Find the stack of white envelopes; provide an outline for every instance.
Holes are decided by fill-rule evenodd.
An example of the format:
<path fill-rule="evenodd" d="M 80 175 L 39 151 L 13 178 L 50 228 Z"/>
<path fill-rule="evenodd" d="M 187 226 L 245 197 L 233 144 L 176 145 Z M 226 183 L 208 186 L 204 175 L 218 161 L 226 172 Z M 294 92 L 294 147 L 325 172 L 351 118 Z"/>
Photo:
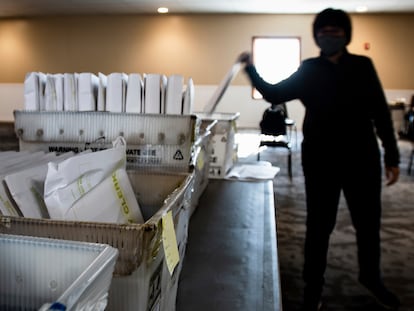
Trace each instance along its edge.
<path fill-rule="evenodd" d="M 191 114 L 193 109 L 194 95 L 194 84 L 192 78 L 185 80 L 184 76 L 179 74 L 167 75 L 159 73 L 134 73 L 114 72 L 107 75 L 100 72 L 97 74 L 88 72 L 76 73 L 64 73 L 48 74 L 40 72 L 30 72 L 26 74 L 24 85 L 24 104 L 25 110 L 47 111 L 100 111 L 157 114 Z"/>

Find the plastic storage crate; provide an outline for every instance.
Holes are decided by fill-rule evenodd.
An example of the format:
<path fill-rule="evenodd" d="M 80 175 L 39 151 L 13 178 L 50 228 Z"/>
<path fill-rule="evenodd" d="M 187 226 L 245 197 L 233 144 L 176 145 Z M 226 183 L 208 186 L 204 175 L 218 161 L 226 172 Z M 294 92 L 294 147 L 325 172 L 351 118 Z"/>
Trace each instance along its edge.
<path fill-rule="evenodd" d="M 148 220 L 143 224 L 119 224 L 43 219 L 36 219 L 7 216 L 0 216 L 0 232 L 11 234 L 27 235 L 108 244 L 118 249 L 119 255 L 115 265 L 114 274 L 109 295 L 107 310 L 150 310 L 149 306 L 157 307 L 161 310 L 170 311 L 170 306 L 160 307 L 163 302 L 163 296 L 167 294 L 164 289 L 172 288 L 171 283 L 178 279 L 179 269 L 174 272 L 175 277 L 162 277 L 165 263 L 162 242 L 162 216 L 171 211 L 173 215 L 178 247 L 181 254 L 179 267 L 182 263 L 187 237 L 187 232 L 194 178 L 194 173 L 129 171 L 130 180 L 144 216 Z"/>
<path fill-rule="evenodd" d="M 115 267 L 114 274 L 118 276 L 124 276 L 132 274 L 139 266 L 146 256 L 151 256 L 152 248 L 157 244 L 161 230 L 161 215 L 170 210 L 178 210 L 182 208 L 187 208 L 190 203 L 194 174 L 184 173 L 161 173 L 129 171 L 130 180 L 146 221 L 144 224 L 120 224 L 44 219 L 39 219 L 0 215 L 0 233 L 41 237 L 96 243 L 108 244 L 120 251 Z"/>
<path fill-rule="evenodd" d="M 202 120 L 195 115 L 172 115 L 98 112 L 42 111 L 33 111 L 15 110 L 14 114 L 15 120 L 15 130 L 19 139 L 20 151 L 32 151 L 54 152 L 58 154 L 69 151 L 77 153 L 89 149 L 94 151 L 112 147 L 112 142 L 120 135 L 125 138 L 127 145 L 127 169 L 153 171 L 195 172 L 193 203 L 193 210 L 195 210 L 199 197 L 207 186 L 210 170 L 211 136 L 212 121 L 201 128 Z"/>
<path fill-rule="evenodd" d="M 197 207 L 200 196 L 201 196 L 208 184 L 209 175 L 210 169 L 210 155 L 212 151 L 212 129 L 216 123 L 216 121 L 214 121 L 209 124 L 207 124 L 200 129 L 198 138 L 195 142 L 194 154 L 193 158 L 194 160 L 192 166 L 195 174 L 194 179 L 193 191 L 191 200 L 190 217 Z"/>
<path fill-rule="evenodd" d="M 189 183 L 194 183 L 194 174 L 187 175 L 167 174 L 150 174 L 144 175 L 136 172 L 130 179 L 134 189 L 138 189 L 137 195 L 140 199 L 141 208 L 145 217 L 157 211 L 146 223 L 143 228 L 142 257 L 140 264 L 134 269 L 130 275 L 114 276 L 111 288 L 107 311 L 113 311 L 121 310 L 126 311 L 143 311 L 150 310 L 171 311 L 175 310 L 175 301 L 176 291 L 174 291 L 181 269 L 185 253 L 193 188 Z M 163 248 L 162 233 L 162 217 L 171 210 L 177 245 L 180 255 L 179 262 L 171 276 L 167 271 L 166 257 Z M 173 306 L 170 302 L 174 301 Z"/>
<path fill-rule="evenodd" d="M 108 292 L 111 283 L 113 271 L 118 254 L 118 250 L 108 245 L 23 236 L 0 234 L 0 310 L 48 310 L 51 303 L 58 303 L 65 306 L 66 310 L 104 310 L 107 304 Z"/>
<path fill-rule="evenodd" d="M 211 150 L 209 160 L 209 178 L 224 178 L 228 172 L 237 161 L 237 145 L 235 139 L 235 135 L 237 131 L 236 121 L 241 113 L 207 113 L 197 112 L 196 114 L 202 121 L 200 126 L 201 130 L 208 127 L 212 122 L 216 122 L 214 126 L 211 130 L 212 134 L 211 141 Z"/>
<path fill-rule="evenodd" d="M 33 111 L 15 110 L 14 114 L 15 120 L 15 130 L 19 139 L 20 151 L 32 151 L 54 152 L 58 154 L 70 151 L 77 153 L 89 149 L 96 151 L 112 147 L 112 142 L 119 136 L 123 136 L 127 144 L 126 157 L 128 169 L 154 171 L 195 172 L 194 197 L 195 204 L 208 183 L 210 164 L 209 158 L 211 142 L 211 125 L 201 128 L 202 120 L 195 115 L 175 115 L 97 112 L 69 112 Z"/>
<path fill-rule="evenodd" d="M 143 168 L 159 170 L 164 169 L 182 171 L 188 170 L 193 161 L 194 144 L 199 134 L 200 119 L 193 115 L 168 115 L 100 112 L 77 112 L 23 111 L 15 110 L 14 114 L 15 122 L 15 130 L 18 137 L 20 150 L 52 152 L 61 153 L 69 151 L 80 152 L 86 149 L 100 150 L 112 147 L 112 142 L 119 136 L 123 136 L 127 144 L 127 167 L 132 169 Z"/>
<path fill-rule="evenodd" d="M 199 132 L 201 121 L 196 115 L 148 115 L 117 113 L 81 112 L 45 112 L 15 111 L 15 126 L 20 142 L 20 150 L 33 151 L 37 150 L 63 152 L 70 150 L 77 152 L 87 149 L 97 150 L 111 147 L 111 142 L 119 135 L 123 136 L 127 143 L 127 165 L 129 177 L 146 222 L 142 224 L 127 224 L 123 225 L 104 223 L 63 221 L 0 216 L 0 232 L 106 243 L 118 249 L 119 255 L 115 268 L 108 303 L 107 310 L 173 310 L 171 304 L 175 300 L 176 288 L 187 241 L 187 229 L 190 216 L 196 205 L 199 197 L 207 184 L 209 167 L 208 153 L 210 131 Z M 162 231 L 161 221 L 164 214 L 172 210 L 180 257 L 180 261 L 172 276 L 167 271 L 161 237 Z"/>

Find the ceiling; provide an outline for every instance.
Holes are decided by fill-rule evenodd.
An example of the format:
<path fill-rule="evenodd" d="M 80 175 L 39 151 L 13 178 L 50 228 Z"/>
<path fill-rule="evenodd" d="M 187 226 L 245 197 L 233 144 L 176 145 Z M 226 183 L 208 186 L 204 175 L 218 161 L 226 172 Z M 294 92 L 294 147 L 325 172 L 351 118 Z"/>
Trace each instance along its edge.
<path fill-rule="evenodd" d="M 199 13 L 213 13 L 218 14 L 235 13 L 246 14 L 250 13 L 265 14 L 314 14 L 328 7 L 339 8 L 351 13 L 355 12 L 357 7 L 366 6 L 369 13 L 391 13 L 414 12 L 414 0 L 0 0 L 0 18 L 11 17 L 61 15 L 106 14 L 152 14 L 156 13 L 156 9 L 161 6 L 168 7 L 171 14 L 186 13 L 184 14 Z"/>

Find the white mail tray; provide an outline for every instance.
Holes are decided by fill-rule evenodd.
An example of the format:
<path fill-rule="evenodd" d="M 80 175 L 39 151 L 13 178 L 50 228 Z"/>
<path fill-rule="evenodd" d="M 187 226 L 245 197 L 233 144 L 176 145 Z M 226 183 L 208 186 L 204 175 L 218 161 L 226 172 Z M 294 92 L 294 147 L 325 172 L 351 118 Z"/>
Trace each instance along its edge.
<path fill-rule="evenodd" d="M 70 151 L 79 152 L 88 149 L 95 151 L 112 147 L 112 142 L 119 136 L 123 136 L 127 144 L 127 166 L 132 169 L 137 167 L 154 168 L 159 169 L 166 168 L 170 170 L 187 171 L 193 160 L 194 143 L 199 135 L 199 128 L 201 121 L 196 115 L 174 115 L 98 112 L 94 111 L 86 112 L 32 111 L 16 110 L 14 113 L 16 133 L 19 139 L 19 147 L 21 151 L 39 151 L 62 153 Z"/>
<path fill-rule="evenodd" d="M 68 310 L 81 310 L 87 306 L 92 310 L 104 310 L 107 304 L 108 291 L 112 280 L 112 276 L 119 250 L 108 245 L 34 237 L 0 234 L 0 310 L 48 310 L 48 306 L 53 303 L 63 306 Z"/>

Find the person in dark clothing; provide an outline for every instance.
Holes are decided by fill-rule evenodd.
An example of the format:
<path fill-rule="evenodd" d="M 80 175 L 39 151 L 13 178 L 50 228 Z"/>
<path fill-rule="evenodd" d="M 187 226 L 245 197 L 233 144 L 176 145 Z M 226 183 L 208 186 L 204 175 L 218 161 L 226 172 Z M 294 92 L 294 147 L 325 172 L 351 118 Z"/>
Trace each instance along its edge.
<path fill-rule="evenodd" d="M 390 114 L 385 96 L 374 66 L 370 58 L 349 53 L 346 47 L 350 43 L 352 30 L 350 17 L 342 10 L 328 8 L 317 14 L 313 24 L 313 35 L 316 43 L 321 50 L 319 57 L 304 60 L 298 70 L 285 80 L 275 84 L 268 83 L 262 79 L 255 69 L 249 52 L 242 52 L 237 60 L 244 64 L 244 69 L 253 85 L 262 95 L 265 100 L 271 103 L 281 103 L 299 99 L 306 109 L 303 125 L 302 162 L 305 184 L 307 211 L 303 277 L 305 283 L 304 296 L 304 310 L 319 310 L 321 306 L 321 299 L 327 262 L 327 254 L 330 236 L 334 228 L 341 191 L 344 195 L 356 233 L 359 269 L 359 281 L 374 297 L 381 305 L 389 309 L 396 310 L 400 303 L 398 298 L 384 286 L 380 270 L 381 189 L 382 185 L 381 151 L 379 147 L 377 137 L 381 140 L 384 152 L 384 164 L 387 186 L 395 183 L 399 176 L 399 153 Z"/>

